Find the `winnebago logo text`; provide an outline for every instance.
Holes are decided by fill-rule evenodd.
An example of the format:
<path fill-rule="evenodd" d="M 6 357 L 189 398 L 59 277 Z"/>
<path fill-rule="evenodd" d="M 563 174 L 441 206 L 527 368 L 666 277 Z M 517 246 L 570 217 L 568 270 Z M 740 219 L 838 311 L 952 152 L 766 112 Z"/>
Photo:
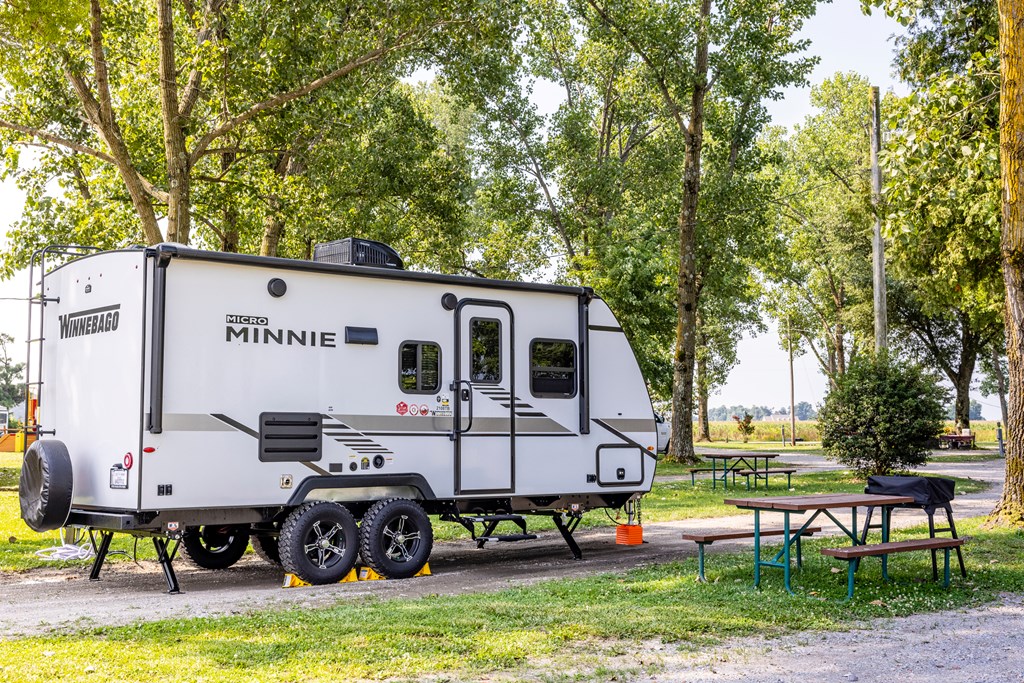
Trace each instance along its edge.
<path fill-rule="evenodd" d="M 59 316 L 60 334 L 60 339 L 114 331 L 118 329 L 120 304 L 108 306 L 86 310 Z"/>
<path fill-rule="evenodd" d="M 280 328 L 274 329 L 269 327 L 269 318 L 262 316 L 236 315 L 228 314 L 226 318 L 226 334 L 225 341 L 258 344 L 274 344 L 292 346 L 328 347 L 335 348 L 337 333 L 311 330 L 296 330 Z"/>

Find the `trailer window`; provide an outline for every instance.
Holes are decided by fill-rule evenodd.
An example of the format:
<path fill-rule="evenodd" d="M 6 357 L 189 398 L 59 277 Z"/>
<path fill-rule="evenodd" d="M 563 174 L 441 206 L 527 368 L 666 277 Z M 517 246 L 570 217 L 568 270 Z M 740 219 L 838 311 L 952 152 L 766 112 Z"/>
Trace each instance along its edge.
<path fill-rule="evenodd" d="M 400 348 L 400 388 L 407 393 L 436 393 L 440 387 L 440 349 L 437 343 L 409 341 L 402 344 Z"/>
<path fill-rule="evenodd" d="M 470 374 L 473 382 L 484 383 L 499 383 L 501 379 L 501 344 L 500 321 L 493 319 L 486 319 L 472 318 L 470 326 L 471 361 Z"/>
<path fill-rule="evenodd" d="M 537 397 L 570 398 L 576 395 L 576 351 L 574 342 L 563 340 L 534 339 L 530 346 L 531 394 Z"/>

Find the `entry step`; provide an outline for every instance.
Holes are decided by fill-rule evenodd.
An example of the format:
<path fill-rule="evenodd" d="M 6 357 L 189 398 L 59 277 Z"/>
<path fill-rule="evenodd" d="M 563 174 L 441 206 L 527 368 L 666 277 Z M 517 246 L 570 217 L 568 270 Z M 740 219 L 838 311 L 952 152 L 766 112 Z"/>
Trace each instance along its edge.
<path fill-rule="evenodd" d="M 526 521 L 524 517 L 520 515 L 510 514 L 496 514 L 494 515 L 464 516 L 460 519 L 475 523 L 482 523 L 508 521 L 522 522 Z"/>
<path fill-rule="evenodd" d="M 527 533 L 523 533 L 521 534 L 493 535 L 476 537 L 478 542 L 486 541 L 509 542 L 528 540 L 533 540 L 537 538 L 537 534 Z"/>

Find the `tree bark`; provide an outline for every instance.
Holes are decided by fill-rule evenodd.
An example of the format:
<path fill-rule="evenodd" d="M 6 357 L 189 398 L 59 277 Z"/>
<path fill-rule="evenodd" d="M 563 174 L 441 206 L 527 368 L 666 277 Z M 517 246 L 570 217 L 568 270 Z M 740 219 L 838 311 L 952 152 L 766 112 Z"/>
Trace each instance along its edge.
<path fill-rule="evenodd" d="M 1007 525 L 1024 526 L 1024 404 L 1021 399 L 1024 391 L 1024 80 L 1024 3 L 1020 0 L 998 0 L 1001 79 L 1000 108 L 1000 151 L 1002 194 L 1001 256 L 1006 291 L 1005 326 L 1009 382 L 1009 402 L 1007 414 L 1006 477 L 1002 496 L 992 514 L 993 522 Z"/>
<path fill-rule="evenodd" d="M 695 255 L 704 119 L 704 106 L 708 83 L 709 20 L 711 11 L 711 0 L 702 0 L 695 55 L 693 85 L 689 126 L 684 132 L 686 144 L 683 175 L 683 195 L 678 219 L 679 237 L 679 268 L 677 284 L 677 299 L 678 313 L 674 361 L 672 443 L 670 458 L 679 462 L 690 463 L 697 461 L 693 446 L 693 398 L 697 300 Z"/>
<path fill-rule="evenodd" d="M 159 54 L 159 83 L 168 183 L 167 241 L 189 244 L 191 217 L 190 188 L 191 183 L 189 154 L 186 149 L 182 115 L 179 110 L 177 76 L 175 65 L 173 11 L 170 0 L 157 0 Z"/>

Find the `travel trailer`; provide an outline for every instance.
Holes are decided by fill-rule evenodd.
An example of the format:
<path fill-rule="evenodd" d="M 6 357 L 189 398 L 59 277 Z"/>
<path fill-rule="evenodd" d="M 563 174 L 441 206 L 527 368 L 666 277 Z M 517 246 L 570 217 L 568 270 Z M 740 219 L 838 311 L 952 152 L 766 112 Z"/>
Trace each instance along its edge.
<path fill-rule="evenodd" d="M 114 532 L 152 537 L 172 593 L 179 588 L 170 563 L 179 544 L 198 566 L 224 568 L 239 560 L 250 540 L 258 553 L 311 584 L 335 582 L 349 573 L 358 558 L 384 577 L 408 577 L 420 571 L 432 551 L 432 516 L 468 527 L 476 541 L 529 539 L 523 515 L 550 515 L 576 557 L 581 554 L 571 535 L 587 509 L 628 507 L 651 487 L 655 469 L 655 420 L 644 380 L 626 337 L 607 304 L 589 288 L 459 277 L 404 270 L 398 254 L 381 243 L 352 239 L 317 246 L 312 261 L 211 252 L 172 244 L 115 251 L 52 246 L 33 257 L 28 374 L 37 442 L 26 453 L 20 488 L 23 519 L 37 532 L 68 526 L 99 532 L 92 578 L 97 579 Z M 519 525 L 516 534 L 496 534 L 501 522 Z"/>

